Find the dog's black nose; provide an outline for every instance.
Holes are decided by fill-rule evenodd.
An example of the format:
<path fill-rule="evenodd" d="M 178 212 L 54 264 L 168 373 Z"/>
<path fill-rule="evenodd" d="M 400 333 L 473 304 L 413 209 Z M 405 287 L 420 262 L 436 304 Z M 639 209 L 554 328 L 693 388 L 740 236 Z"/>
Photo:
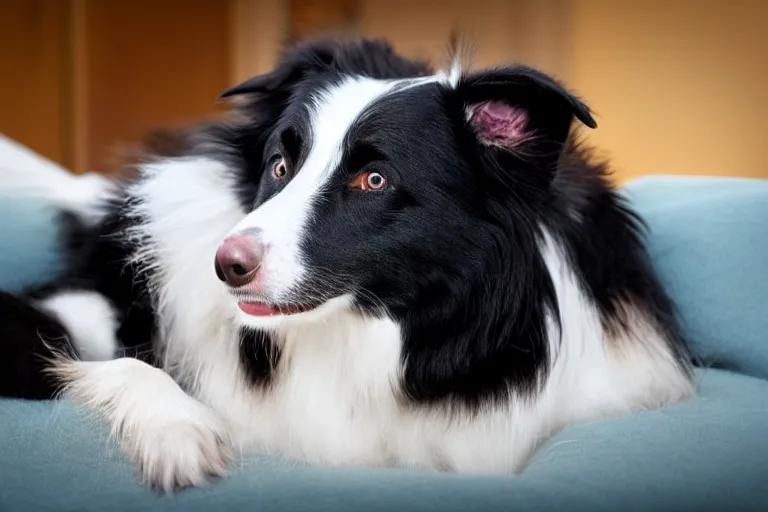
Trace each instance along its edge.
<path fill-rule="evenodd" d="M 215 268 L 218 278 L 232 287 L 238 287 L 243 286 L 253 281 L 261 264 L 264 254 L 264 246 L 259 241 L 257 236 L 251 233 L 234 235 L 225 239 L 217 251 L 215 259 Z"/>

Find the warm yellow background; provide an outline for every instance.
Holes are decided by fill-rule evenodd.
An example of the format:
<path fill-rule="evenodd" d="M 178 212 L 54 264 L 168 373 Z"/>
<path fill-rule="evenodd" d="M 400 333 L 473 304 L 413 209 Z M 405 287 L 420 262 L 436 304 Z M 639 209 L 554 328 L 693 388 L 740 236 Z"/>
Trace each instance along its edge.
<path fill-rule="evenodd" d="M 612 153 L 623 178 L 652 172 L 659 173 L 730 175 L 768 178 L 768 1 L 754 0 L 710 1 L 677 0 L 673 1 L 653 0 L 634 1 L 580 0 L 574 2 L 570 81 L 589 101 L 600 117 L 600 126 L 591 139 Z"/>
<path fill-rule="evenodd" d="M 108 168 L 115 148 L 137 142 L 146 130 L 156 127 L 194 122 L 217 112 L 213 100 L 227 86 L 271 67 L 281 39 L 288 33 L 298 36 L 330 31 L 388 37 L 407 55 L 441 58 L 451 29 L 458 28 L 476 44 L 476 65 L 491 65 L 513 60 L 536 65 L 564 80 L 595 109 L 600 127 L 588 136 L 612 160 L 620 180 L 653 173 L 768 177 L 768 152 L 763 148 L 768 129 L 768 0 L 471 0 L 0 0 L 0 130 L 77 171 Z"/>

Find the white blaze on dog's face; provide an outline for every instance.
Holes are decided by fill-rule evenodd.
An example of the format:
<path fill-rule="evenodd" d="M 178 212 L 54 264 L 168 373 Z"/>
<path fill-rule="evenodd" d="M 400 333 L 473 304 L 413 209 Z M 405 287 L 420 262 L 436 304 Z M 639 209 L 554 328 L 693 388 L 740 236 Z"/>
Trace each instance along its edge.
<path fill-rule="evenodd" d="M 395 82 L 356 77 L 350 77 L 315 93 L 309 102 L 296 106 L 304 111 L 303 146 L 298 150 L 306 154 L 300 161 L 293 161 L 286 148 L 278 148 L 273 155 L 265 155 L 267 162 L 263 179 L 274 182 L 280 189 L 244 218 L 230 233 L 231 239 L 245 236 L 253 239 L 245 244 L 261 245 L 262 254 L 252 281 L 244 285 L 237 293 L 245 300 L 243 308 L 253 322 L 259 325 L 269 325 L 284 317 L 281 312 L 290 313 L 300 308 L 323 302 L 326 310 L 335 307 L 348 307 L 352 297 L 341 295 L 325 301 L 326 297 L 296 298 L 302 281 L 311 270 L 302 251 L 302 240 L 316 209 L 316 205 L 330 185 L 332 176 L 342 162 L 344 140 L 351 126 L 365 111 L 367 107 L 391 90 Z M 312 311 L 304 311 L 303 317 L 314 316 Z M 272 309 L 252 304 L 272 305 Z M 249 249 L 234 247 L 236 251 Z"/>
<path fill-rule="evenodd" d="M 232 230 L 232 234 L 251 231 L 256 233 L 261 243 L 265 245 L 266 251 L 252 292 L 255 297 L 279 304 L 287 299 L 288 293 L 297 285 L 308 270 L 302 259 L 301 248 L 301 239 L 313 214 L 315 203 L 329 184 L 329 180 L 341 162 L 343 141 L 350 127 L 369 105 L 392 87 L 386 82 L 361 78 L 348 78 L 342 83 L 318 92 L 309 104 L 302 105 L 307 111 L 307 155 L 298 168 L 280 151 L 270 156 L 263 179 L 287 182 L 282 189 L 259 206 Z"/>

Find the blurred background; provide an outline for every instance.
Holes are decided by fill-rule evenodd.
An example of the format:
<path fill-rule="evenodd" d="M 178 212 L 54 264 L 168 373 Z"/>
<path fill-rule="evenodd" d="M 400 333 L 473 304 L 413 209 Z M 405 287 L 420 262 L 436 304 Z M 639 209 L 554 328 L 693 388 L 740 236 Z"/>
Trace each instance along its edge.
<path fill-rule="evenodd" d="M 119 164 L 121 152 L 139 143 L 150 129 L 188 125 L 220 114 L 222 106 L 214 101 L 225 88 L 270 68 L 286 35 L 301 37 L 322 34 L 350 34 L 386 37 L 404 54 L 443 61 L 450 30 L 457 28 L 475 44 L 475 66 L 519 62 L 537 66 L 563 80 L 594 109 L 600 126 L 587 137 L 612 159 L 620 182 L 645 174 L 687 174 L 768 177 L 768 22 L 768 0 L 649 0 L 639 1 L 573 0 L 0 0 L 0 132 L 77 172 L 94 170 L 107 172 Z"/>

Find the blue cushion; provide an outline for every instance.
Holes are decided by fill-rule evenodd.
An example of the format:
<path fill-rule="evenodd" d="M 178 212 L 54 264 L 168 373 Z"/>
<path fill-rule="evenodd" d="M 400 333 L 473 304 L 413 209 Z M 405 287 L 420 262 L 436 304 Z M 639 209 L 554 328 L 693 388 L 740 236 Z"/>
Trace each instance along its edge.
<path fill-rule="evenodd" d="M 191 489 L 175 495 L 159 496 L 137 483 L 130 465 L 116 448 L 107 443 L 104 430 L 74 411 L 69 405 L 8 401 L 0 407 L 0 462 L 0 510 L 14 511 L 63 510 L 178 510 L 182 511 L 211 510 L 249 511 L 280 510 L 334 511 L 541 510 L 724 510 L 736 504 L 738 510 L 768 510 L 768 448 L 763 437 L 768 430 L 768 382 L 719 370 L 709 370 L 702 376 L 701 399 L 659 411 L 646 412 L 627 418 L 582 425 L 563 432 L 543 448 L 522 476 L 462 476 L 410 470 L 315 468 L 266 456 L 245 461 L 227 478 L 206 489 Z"/>
<path fill-rule="evenodd" d="M 698 399 L 661 410 L 642 413 L 623 418 L 572 427 L 556 436 L 537 452 L 524 474 L 525 479 L 551 482 L 554 489 L 563 488 L 572 494 L 572 503 L 590 505 L 577 510 L 696 510 L 768 510 L 768 444 L 765 440 L 768 424 L 768 381 L 720 370 L 710 369 L 697 372 L 700 395 Z"/>
<path fill-rule="evenodd" d="M 138 484 L 126 459 L 107 439 L 103 426 L 90 422 L 64 403 L 0 402 L 0 510 L 234 510 L 609 510 L 768 510 L 768 446 L 763 437 L 768 429 L 768 381 L 753 376 L 768 377 L 768 326 L 766 294 L 768 287 L 768 182 L 732 179 L 658 178 L 639 179 L 625 187 L 625 192 L 651 228 L 650 252 L 658 270 L 679 307 L 686 335 L 697 355 L 707 362 L 735 370 L 708 369 L 699 371 L 701 397 L 660 411 L 643 412 L 628 417 L 585 424 L 565 430 L 541 447 L 522 476 L 463 476 L 407 470 L 333 469 L 315 468 L 264 456 L 241 462 L 230 477 L 207 489 L 195 489 L 162 498 Z M 0 251 L 16 270 L 0 274 L 0 288 L 38 279 L 30 267 L 27 247 L 14 240 L 22 233 L 39 233 L 37 252 L 42 268 L 56 269 L 59 263 L 45 255 L 56 234 L 46 230 L 45 216 L 26 215 L 32 229 L 10 222 L 0 222 Z M 7 210 L 2 220 L 40 208 Z"/>
<path fill-rule="evenodd" d="M 47 203 L 28 199 L 16 199 L 0 196 L 0 290 L 16 293 L 29 286 L 44 284 L 57 277 L 63 270 L 62 254 L 60 252 L 60 212 Z"/>

